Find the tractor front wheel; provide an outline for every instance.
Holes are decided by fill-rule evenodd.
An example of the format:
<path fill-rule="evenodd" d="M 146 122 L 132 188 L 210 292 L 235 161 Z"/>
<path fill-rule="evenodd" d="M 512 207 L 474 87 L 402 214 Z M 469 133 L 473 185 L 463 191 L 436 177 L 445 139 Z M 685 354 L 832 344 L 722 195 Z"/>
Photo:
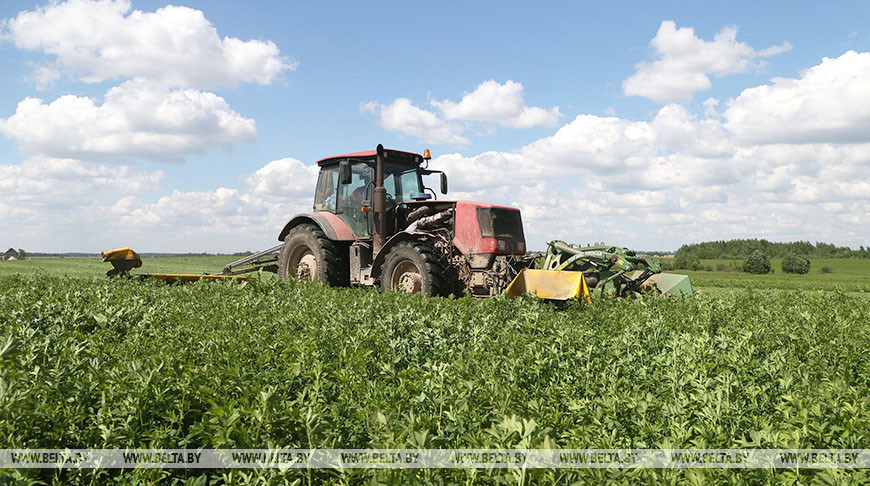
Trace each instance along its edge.
<path fill-rule="evenodd" d="M 381 275 L 381 289 L 410 293 L 421 293 L 428 296 L 443 296 L 449 293 L 445 284 L 446 278 L 444 269 L 435 256 L 432 248 L 428 245 L 418 242 L 401 242 L 391 249 L 385 258 Z"/>
<path fill-rule="evenodd" d="M 292 229 L 285 238 L 279 259 L 278 275 L 283 280 L 291 279 L 317 281 L 333 286 L 343 286 L 348 284 L 349 277 L 347 268 L 335 242 L 327 238 L 320 228 L 309 224 L 302 224 Z"/>

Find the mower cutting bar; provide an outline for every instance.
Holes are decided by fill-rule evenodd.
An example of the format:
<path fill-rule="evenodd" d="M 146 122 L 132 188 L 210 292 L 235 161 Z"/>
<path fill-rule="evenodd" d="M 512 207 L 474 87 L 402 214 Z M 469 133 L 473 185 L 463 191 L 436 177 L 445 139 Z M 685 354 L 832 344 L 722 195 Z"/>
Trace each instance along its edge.
<path fill-rule="evenodd" d="M 245 273 L 255 272 L 261 268 L 268 271 L 277 271 L 278 253 L 281 250 L 283 243 L 262 251 L 261 251 L 227 264 L 223 269 L 222 275 L 237 275 Z M 251 267 L 238 270 L 235 268 L 251 264 Z M 267 267 L 275 265 L 273 269 Z"/>
<path fill-rule="evenodd" d="M 138 268 L 142 266 L 142 261 L 140 256 L 136 252 L 129 248 L 120 248 L 102 252 L 102 260 L 113 264 L 113 269 L 108 271 L 107 274 L 110 278 L 123 277 L 135 278 L 139 280 L 150 279 L 155 279 L 164 281 L 168 283 L 187 283 L 202 280 L 227 280 L 242 281 L 247 280 L 247 276 L 227 275 L 201 274 L 161 274 L 157 273 L 135 274 L 130 274 L 129 271 L 134 268 Z M 259 255 L 250 255 L 249 259 L 253 257 L 254 259 Z"/>
<path fill-rule="evenodd" d="M 160 280 L 169 283 L 186 283 L 195 282 L 201 280 L 224 281 L 242 281 L 247 280 L 248 276 L 225 275 L 203 274 L 164 274 L 148 273 L 146 274 L 137 274 L 132 276 L 141 280 L 148 278 Z"/>

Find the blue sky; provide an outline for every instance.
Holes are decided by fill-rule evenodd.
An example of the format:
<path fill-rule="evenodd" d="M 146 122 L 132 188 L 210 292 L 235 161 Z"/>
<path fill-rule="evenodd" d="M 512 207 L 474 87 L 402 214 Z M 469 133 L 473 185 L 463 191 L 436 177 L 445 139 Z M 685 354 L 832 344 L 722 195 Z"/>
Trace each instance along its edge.
<path fill-rule="evenodd" d="M 0 104 L 0 244 L 38 251 L 93 251 L 127 245 L 142 251 L 250 251 L 272 245 L 284 221 L 309 207 L 317 158 L 372 148 L 378 143 L 411 151 L 433 150 L 433 167 L 448 169 L 455 197 L 517 205 L 523 210 L 530 246 L 540 248 L 549 237 L 583 243 L 602 240 L 643 249 L 674 249 L 687 242 L 740 237 L 834 242 L 853 246 L 868 245 L 870 206 L 870 7 L 865 3 L 772 2 L 707 4 L 692 2 L 618 4 L 566 2 L 541 5 L 498 2 L 413 3 L 267 2 L 186 2 L 169 7 L 164 2 L 78 1 L 48 3 L 8 1 L 0 5 L 2 24 Z"/>

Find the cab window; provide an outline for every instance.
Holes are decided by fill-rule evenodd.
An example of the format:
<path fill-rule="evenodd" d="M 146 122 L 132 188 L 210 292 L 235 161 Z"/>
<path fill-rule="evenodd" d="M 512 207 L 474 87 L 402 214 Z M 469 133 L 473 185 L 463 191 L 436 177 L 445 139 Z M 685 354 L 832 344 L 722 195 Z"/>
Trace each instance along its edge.
<path fill-rule="evenodd" d="M 334 166 L 321 168 L 318 179 L 314 201 L 314 211 L 324 211 L 335 212 L 336 208 L 336 198 L 338 175 L 338 165 L 332 165 Z"/>
<path fill-rule="evenodd" d="M 362 211 L 362 202 L 370 199 L 373 188 L 370 184 L 374 177 L 374 170 L 366 164 L 361 162 L 352 162 L 351 167 L 351 183 L 340 185 L 338 193 L 338 211 L 341 217 L 351 228 L 355 235 L 360 236 L 369 235 L 368 213 Z"/>
<path fill-rule="evenodd" d="M 411 201 L 411 195 L 422 192 L 416 166 L 410 166 L 398 164 L 391 164 L 387 163 L 384 168 L 385 176 L 384 184 L 388 197 L 388 207 L 393 206 L 401 202 Z"/>

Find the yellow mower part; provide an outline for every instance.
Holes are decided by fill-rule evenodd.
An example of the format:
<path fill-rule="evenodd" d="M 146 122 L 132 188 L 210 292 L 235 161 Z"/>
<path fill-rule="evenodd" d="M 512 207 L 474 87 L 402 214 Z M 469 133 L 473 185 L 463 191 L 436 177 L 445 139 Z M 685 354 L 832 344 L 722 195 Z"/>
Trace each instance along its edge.
<path fill-rule="evenodd" d="M 128 274 L 129 270 L 142 266 L 142 261 L 139 255 L 130 248 L 120 248 L 104 251 L 101 254 L 103 261 L 107 261 L 111 263 L 113 268 L 106 273 L 111 278 L 118 276 L 123 276 Z"/>
<path fill-rule="evenodd" d="M 590 294 L 582 272 L 570 271 L 558 271 L 523 269 L 506 288 L 507 297 L 512 299 L 524 294 L 534 294 L 543 299 L 564 301 L 569 300 L 582 300 L 590 303 Z"/>
<path fill-rule="evenodd" d="M 131 268 L 136 268 L 141 267 L 142 263 L 140 256 L 135 251 L 130 248 L 117 248 L 119 249 L 106 250 L 101 253 L 102 261 L 113 261 L 122 260 L 135 262 Z"/>

